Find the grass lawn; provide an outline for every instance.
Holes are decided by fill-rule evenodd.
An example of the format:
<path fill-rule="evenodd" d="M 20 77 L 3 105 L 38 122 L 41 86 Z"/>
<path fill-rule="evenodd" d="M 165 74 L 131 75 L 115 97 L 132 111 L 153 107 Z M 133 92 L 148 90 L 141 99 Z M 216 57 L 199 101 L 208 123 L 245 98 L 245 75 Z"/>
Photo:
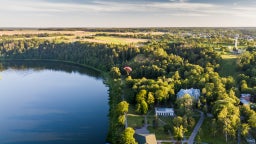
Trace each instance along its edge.
<path fill-rule="evenodd" d="M 171 139 L 171 135 L 164 132 L 164 131 L 163 127 L 159 127 L 156 129 L 155 129 L 151 126 L 149 126 L 148 129 L 150 132 L 150 133 L 154 133 L 156 135 L 156 139 L 159 140 L 170 140 Z"/>
<path fill-rule="evenodd" d="M 222 55 L 223 60 L 220 65 L 220 70 L 219 74 L 222 76 L 231 76 L 235 77 L 236 73 L 237 73 L 236 70 L 237 66 L 236 63 L 237 59 L 237 55 Z"/>
<path fill-rule="evenodd" d="M 205 119 L 201 127 L 200 133 L 196 136 L 198 136 L 199 134 L 201 141 L 202 142 L 210 144 L 227 144 L 225 141 L 225 137 L 223 133 L 221 132 L 217 132 L 216 136 L 214 136 L 212 135 L 210 126 L 211 124 L 211 118 L 205 118 Z M 232 140 L 228 139 L 228 144 L 234 144 L 238 142 L 236 140 L 234 141 L 230 141 Z M 197 139 L 196 137 L 195 141 Z"/>
<path fill-rule="evenodd" d="M 141 42 L 145 42 L 148 41 L 144 39 L 128 38 L 112 37 L 110 36 L 97 36 L 93 39 L 106 43 L 119 44 L 125 45 L 126 44 L 137 43 Z"/>
<path fill-rule="evenodd" d="M 127 113 L 128 126 L 134 128 L 134 129 L 142 127 L 144 125 L 143 121 L 144 123 L 144 116 L 142 115 L 137 114 L 135 111 L 135 107 L 131 105 L 129 107 L 128 115 Z"/>
<path fill-rule="evenodd" d="M 128 126 L 134 128 L 134 129 L 139 128 L 143 126 L 144 116 L 141 115 L 127 114 L 128 124 Z"/>
<path fill-rule="evenodd" d="M 106 36 L 96 36 L 92 39 L 86 38 L 82 38 L 85 36 L 92 36 L 96 34 L 97 34 L 97 32 L 93 32 L 77 31 L 72 31 L 66 30 L 61 31 L 43 30 L 31 29 L 33 30 L 23 30 L 5 31 L 1 31 L 1 34 L 6 35 L 13 35 L 32 34 L 36 35 L 39 34 L 46 34 L 44 33 L 51 34 L 56 34 L 55 36 L 41 37 L 36 37 L 38 36 L 32 37 L 27 37 L 29 38 L 24 37 L 20 38 L 11 38 L 14 39 L 18 40 L 23 39 L 31 39 L 33 38 L 40 39 L 51 40 L 49 41 L 56 40 L 62 42 L 69 42 L 82 41 L 99 43 L 118 44 L 124 45 L 127 44 L 137 44 L 149 41 L 147 39 L 131 38 L 118 37 Z M 69 35 L 64 35 L 66 34 L 71 34 Z M 124 33 L 119 33 L 122 34 Z"/>

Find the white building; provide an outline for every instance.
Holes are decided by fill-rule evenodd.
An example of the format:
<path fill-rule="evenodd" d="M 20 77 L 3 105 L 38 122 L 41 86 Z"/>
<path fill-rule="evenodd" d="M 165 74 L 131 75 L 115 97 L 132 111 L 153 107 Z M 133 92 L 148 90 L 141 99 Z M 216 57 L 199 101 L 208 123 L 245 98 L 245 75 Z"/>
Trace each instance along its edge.
<path fill-rule="evenodd" d="M 175 112 L 174 114 L 174 109 L 172 108 L 155 108 L 155 115 L 158 116 L 174 116 Z"/>
<path fill-rule="evenodd" d="M 243 105 L 249 105 L 250 104 L 250 100 L 251 94 L 241 94 L 240 101 Z"/>
<path fill-rule="evenodd" d="M 181 98 L 186 94 L 188 94 L 196 100 L 198 100 L 200 96 L 200 89 L 195 89 L 192 88 L 188 89 L 181 89 L 177 94 L 177 98 Z"/>

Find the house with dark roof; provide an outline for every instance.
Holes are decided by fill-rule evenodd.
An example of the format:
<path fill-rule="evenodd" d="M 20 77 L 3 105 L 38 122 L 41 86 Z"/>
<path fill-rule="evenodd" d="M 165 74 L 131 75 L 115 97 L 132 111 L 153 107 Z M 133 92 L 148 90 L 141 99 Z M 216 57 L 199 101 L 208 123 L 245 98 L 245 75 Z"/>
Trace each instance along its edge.
<path fill-rule="evenodd" d="M 155 134 L 137 134 L 137 132 L 134 136 L 135 138 L 138 143 L 139 144 L 157 144 L 157 143 L 156 139 Z"/>

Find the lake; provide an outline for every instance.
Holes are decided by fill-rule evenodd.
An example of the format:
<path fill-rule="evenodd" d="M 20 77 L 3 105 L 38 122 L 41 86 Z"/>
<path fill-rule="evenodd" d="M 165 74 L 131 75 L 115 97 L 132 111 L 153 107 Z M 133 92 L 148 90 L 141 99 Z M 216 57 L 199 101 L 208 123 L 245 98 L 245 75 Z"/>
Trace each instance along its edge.
<path fill-rule="evenodd" d="M 61 63 L 41 62 L 36 62 L 16 63 L 11 62 L 1 65 L 0 79 L 0 143 L 3 144 L 101 144 L 105 143 L 108 125 L 108 88 L 103 84 L 103 80 L 97 72 L 76 66 Z"/>

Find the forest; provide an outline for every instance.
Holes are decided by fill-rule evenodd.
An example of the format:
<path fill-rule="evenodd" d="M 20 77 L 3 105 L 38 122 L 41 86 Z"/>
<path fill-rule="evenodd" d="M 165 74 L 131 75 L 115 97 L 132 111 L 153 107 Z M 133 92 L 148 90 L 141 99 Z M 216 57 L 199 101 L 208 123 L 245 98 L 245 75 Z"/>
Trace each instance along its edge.
<path fill-rule="evenodd" d="M 105 79 L 106 83 L 109 87 L 109 130 L 107 141 L 113 144 L 131 144 L 136 143 L 133 137 L 134 131 L 138 126 L 125 127 L 128 113 L 140 116 L 147 115 L 152 116 L 152 131 L 156 133 L 156 139 L 162 138 L 162 135 L 172 135 L 175 140 L 179 141 L 183 139 L 187 133 L 190 133 L 199 118 L 195 116 L 198 110 L 203 112 L 206 116 L 211 114 L 212 116 L 207 117 L 196 139 L 196 141 L 209 143 L 214 141 L 210 137 L 221 137 L 218 142 L 221 143 L 230 143 L 245 142 L 247 137 L 256 135 L 256 97 L 256 29 L 252 28 L 140 28 L 126 29 L 69 29 L 69 31 L 81 31 L 90 32 L 90 37 L 93 38 L 98 36 L 109 37 L 146 39 L 143 43 L 118 44 L 114 43 L 100 43 L 81 40 L 81 38 L 88 38 L 88 35 L 79 35 L 80 38 L 74 40 L 75 34 L 52 33 L 3 35 L 0 38 L 0 57 L 1 63 L 12 60 L 43 60 L 60 61 L 92 67 L 101 71 L 105 74 Z M 166 124 L 161 125 L 157 117 L 152 114 L 155 107 L 171 107 L 175 109 L 176 116 L 167 120 L 163 118 Z M 201 94 L 198 100 L 194 100 L 189 94 L 178 100 L 176 94 L 182 89 L 188 89 L 190 88 L 200 89 Z M 240 98 L 241 94 L 251 94 L 251 104 L 245 105 L 240 102 Z M 132 67 L 132 71 L 128 76 L 124 68 L 126 66 Z M 239 42 L 238 47 L 234 46 L 236 36 Z M 62 31 L 62 29 L 50 29 L 50 31 Z M 57 37 L 53 39 L 47 39 L 47 37 Z M 72 36 L 72 41 L 66 40 Z M 204 124 L 209 126 L 205 128 Z"/>

